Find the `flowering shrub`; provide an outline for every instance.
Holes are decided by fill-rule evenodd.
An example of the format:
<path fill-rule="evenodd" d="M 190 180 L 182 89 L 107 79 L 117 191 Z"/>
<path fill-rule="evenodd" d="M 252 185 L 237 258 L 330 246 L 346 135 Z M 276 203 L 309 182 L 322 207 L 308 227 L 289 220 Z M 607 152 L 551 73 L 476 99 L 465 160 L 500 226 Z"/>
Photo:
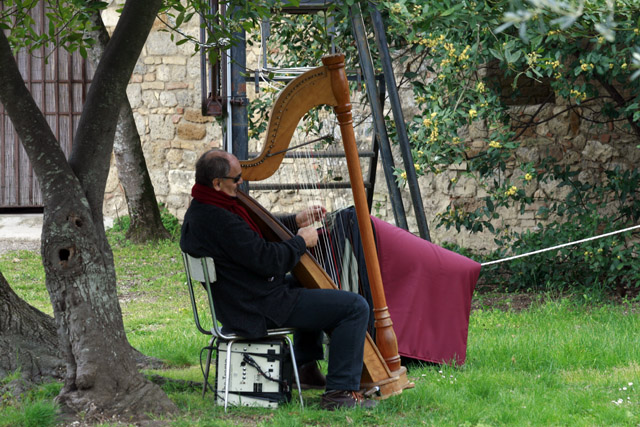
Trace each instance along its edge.
<path fill-rule="evenodd" d="M 412 90 L 415 112 L 407 125 L 417 175 L 439 174 L 452 168 L 463 170 L 448 180 L 453 188 L 462 176 L 475 180 L 483 195 L 479 203 L 452 203 L 435 217 L 439 227 L 492 232 L 499 248 L 494 257 L 533 250 L 637 224 L 640 214 L 637 194 L 638 170 L 635 166 L 607 167 L 604 181 L 581 177 L 578 164 L 570 166 L 552 153 L 524 161 L 517 155 L 528 132 L 534 135 L 542 119 L 535 114 L 512 108 L 513 100 L 525 97 L 524 88 L 534 85 L 548 89 L 548 100 L 559 99 L 565 113 L 577 118 L 575 133 L 597 134 L 608 126 L 626 140 L 640 140 L 640 78 L 632 80 L 635 46 L 640 45 L 640 36 L 637 26 L 640 11 L 630 2 L 616 2 L 616 16 L 609 15 L 606 0 L 588 2 L 577 25 L 540 10 L 520 14 L 527 17 L 515 26 L 504 26 L 505 14 L 516 13 L 510 1 L 444 1 L 425 4 L 423 0 L 382 0 L 376 5 L 383 14 L 396 70 L 403 70 L 399 84 Z M 563 287 L 569 285 L 629 290 L 638 284 L 637 251 L 627 235 L 552 252 L 486 270 L 489 275 L 499 271 L 510 288 Z M 326 14 L 297 18 L 282 18 L 278 39 L 295 63 L 310 63 L 302 58 L 326 52 L 328 31 Z M 337 45 L 351 58 L 358 58 L 348 37 L 350 24 L 347 12 L 353 0 L 340 4 L 332 14 Z M 500 215 L 507 210 L 523 212 L 536 203 L 537 228 L 519 233 L 510 229 Z M 568 194 L 535 193 L 527 189 L 542 183 Z M 405 183 L 407 172 L 399 168 L 394 172 L 399 185 Z M 605 36 L 601 16 L 610 16 Z M 388 126 L 392 138 L 396 128 Z M 530 102 L 542 105 L 544 99 Z"/>

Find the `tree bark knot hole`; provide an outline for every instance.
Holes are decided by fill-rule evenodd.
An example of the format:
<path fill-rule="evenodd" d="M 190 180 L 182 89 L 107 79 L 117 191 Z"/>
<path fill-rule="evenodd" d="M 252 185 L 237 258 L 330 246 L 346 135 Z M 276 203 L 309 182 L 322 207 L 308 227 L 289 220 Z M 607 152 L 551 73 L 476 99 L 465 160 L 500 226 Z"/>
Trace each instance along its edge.
<path fill-rule="evenodd" d="M 74 214 L 72 214 L 68 216 L 67 220 L 78 228 L 82 228 L 84 224 L 83 220 L 81 217 Z"/>
<path fill-rule="evenodd" d="M 59 263 L 62 269 L 66 269 L 71 267 L 74 263 L 75 253 L 76 255 L 76 249 L 74 245 L 70 247 L 62 248 L 58 250 Z"/>

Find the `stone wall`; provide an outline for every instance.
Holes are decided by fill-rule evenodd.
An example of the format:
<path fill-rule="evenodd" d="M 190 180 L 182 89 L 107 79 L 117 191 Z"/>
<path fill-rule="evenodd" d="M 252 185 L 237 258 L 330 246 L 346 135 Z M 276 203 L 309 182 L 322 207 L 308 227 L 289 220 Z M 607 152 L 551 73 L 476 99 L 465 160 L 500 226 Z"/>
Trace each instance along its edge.
<path fill-rule="evenodd" d="M 128 93 L 142 141 L 147 163 L 158 201 L 164 203 L 171 213 L 182 219 L 189 202 L 195 161 L 201 153 L 212 147 L 219 147 L 222 139 L 221 126 L 210 117 L 202 117 L 200 110 L 200 56 L 193 54 L 193 48 L 189 43 L 176 47 L 168 32 L 160 31 L 164 26 L 158 21 L 150 36 L 132 77 Z M 538 125 L 529 129 L 522 137 L 522 145 L 512 162 L 537 160 L 548 152 L 569 165 L 583 167 L 585 177 L 594 182 L 603 180 L 604 171 L 618 165 L 624 168 L 634 167 L 640 159 L 640 150 L 635 148 L 639 141 L 612 125 L 602 130 L 592 128 L 588 123 L 580 121 L 566 109 L 563 100 L 557 100 L 538 111 L 539 105 L 513 106 L 515 112 L 524 116 L 537 112 Z M 450 205 L 469 207 L 477 207 L 484 194 L 474 181 L 464 176 L 465 165 L 463 164 L 439 174 L 420 177 L 419 184 L 432 239 L 435 243 L 452 242 L 475 250 L 485 250 L 494 248 L 493 237 L 487 233 L 473 234 L 435 228 L 435 215 Z M 105 200 L 105 216 L 114 217 L 127 214 L 126 203 L 116 173 L 113 167 L 107 185 Z M 295 209 L 302 202 L 294 192 L 281 191 L 258 195 L 258 199 L 268 208 L 278 211 Z M 394 222 L 382 168 L 379 164 L 375 192 L 373 213 L 390 222 Z M 533 228 L 539 219 L 535 216 L 540 204 L 531 205 L 522 215 L 516 211 L 503 213 L 503 220 L 516 230 Z M 535 196 L 552 195 L 559 200 L 563 195 L 563 189 L 557 189 L 555 183 L 536 184 L 532 181 L 526 185 L 526 192 Z M 471 151 L 479 149 L 485 142 L 487 133 L 480 123 L 468 129 L 468 143 Z M 417 227 L 408 191 L 405 187 L 403 194 L 410 230 L 417 234 Z M 115 14 L 111 10 L 104 18 L 108 26 L 115 24 Z M 403 94 L 406 107 L 413 105 L 410 93 Z M 396 165 L 402 165 L 400 154 L 395 152 Z M 197 34 L 197 28 L 186 28 L 190 34 Z M 325 202 L 331 206 L 333 195 Z M 409 107 L 406 115 L 412 114 Z"/>
<path fill-rule="evenodd" d="M 200 111 L 200 55 L 194 55 L 192 44 L 176 45 L 163 23 L 157 20 L 133 72 L 127 92 L 133 111 L 150 175 L 158 201 L 164 203 L 172 213 L 182 218 L 190 200 L 190 189 L 193 184 L 193 167 L 199 154 L 209 148 L 220 146 L 222 131 L 212 118 L 203 116 Z M 112 161 L 112 168 L 107 182 L 104 212 L 106 216 L 115 218 L 128 213 L 122 188 Z M 108 28 L 113 28 L 117 20 L 117 14 L 112 5 L 103 17 Z M 194 35 L 198 34 L 197 28 L 186 28 L 185 32 Z"/>

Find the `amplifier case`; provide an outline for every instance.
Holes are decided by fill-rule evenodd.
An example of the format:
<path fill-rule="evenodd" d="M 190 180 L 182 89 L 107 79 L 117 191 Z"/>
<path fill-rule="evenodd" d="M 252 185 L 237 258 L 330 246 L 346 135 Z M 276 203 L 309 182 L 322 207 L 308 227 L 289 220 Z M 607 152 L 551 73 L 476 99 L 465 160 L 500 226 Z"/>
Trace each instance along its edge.
<path fill-rule="evenodd" d="M 230 374 L 228 404 L 239 406 L 252 406 L 277 408 L 279 403 L 290 402 L 293 376 L 293 369 L 289 347 L 285 339 L 269 338 L 262 340 L 250 340 L 236 341 L 231 345 Z M 217 347 L 215 388 L 216 400 L 219 405 L 224 405 L 226 363 L 229 348 L 229 342 L 225 340 L 218 340 Z"/>

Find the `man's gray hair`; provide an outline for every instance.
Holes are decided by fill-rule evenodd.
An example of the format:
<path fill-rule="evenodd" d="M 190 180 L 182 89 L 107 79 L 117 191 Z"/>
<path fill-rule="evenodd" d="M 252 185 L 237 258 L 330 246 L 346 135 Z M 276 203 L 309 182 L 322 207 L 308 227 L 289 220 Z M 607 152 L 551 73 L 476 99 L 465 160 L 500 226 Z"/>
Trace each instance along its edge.
<path fill-rule="evenodd" d="M 227 157 L 227 152 L 220 149 L 211 149 L 203 154 L 196 163 L 195 168 L 195 177 L 196 183 L 212 188 L 213 186 L 212 179 L 225 177 L 229 174 L 231 166 Z"/>

